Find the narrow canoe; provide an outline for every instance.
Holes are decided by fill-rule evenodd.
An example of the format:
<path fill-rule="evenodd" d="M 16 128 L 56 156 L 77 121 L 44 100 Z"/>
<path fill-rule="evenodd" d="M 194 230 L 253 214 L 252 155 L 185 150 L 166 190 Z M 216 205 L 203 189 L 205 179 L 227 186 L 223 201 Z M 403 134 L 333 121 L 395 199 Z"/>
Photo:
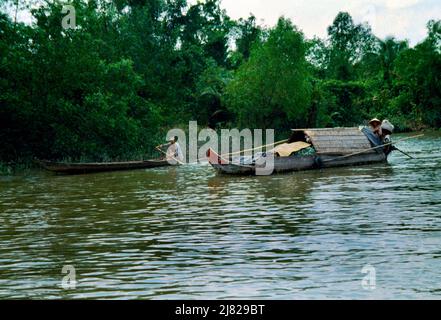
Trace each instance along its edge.
<path fill-rule="evenodd" d="M 161 167 L 170 166 L 174 166 L 171 164 L 166 160 L 152 160 L 140 161 L 120 162 L 98 163 L 67 163 L 55 162 L 43 160 L 36 160 L 40 165 L 47 170 L 58 173 L 69 174 L 81 174 L 101 172 L 143 169 Z"/>
<path fill-rule="evenodd" d="M 315 155 L 299 156 L 293 155 L 282 157 L 275 156 L 269 174 L 278 173 L 346 166 L 352 166 L 383 162 L 387 162 L 387 155 L 380 149 L 371 150 L 370 148 L 377 146 L 361 131 L 357 128 L 335 128 L 331 129 L 302 129 L 294 130 L 289 140 L 289 143 L 307 140 L 316 151 Z M 214 150 L 210 149 L 207 153 L 208 161 L 217 172 L 222 174 L 243 175 L 247 175 L 262 174 L 267 163 L 265 158 L 262 158 L 249 164 L 242 164 L 229 158 L 227 159 L 217 154 Z"/>

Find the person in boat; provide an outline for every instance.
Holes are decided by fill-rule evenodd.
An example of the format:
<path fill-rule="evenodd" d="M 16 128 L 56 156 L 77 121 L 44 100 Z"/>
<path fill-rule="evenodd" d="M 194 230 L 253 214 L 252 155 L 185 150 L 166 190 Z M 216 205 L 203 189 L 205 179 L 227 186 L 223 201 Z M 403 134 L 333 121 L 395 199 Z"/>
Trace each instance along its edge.
<path fill-rule="evenodd" d="M 373 119 L 369 121 L 369 126 L 372 132 L 378 136 L 379 137 L 381 137 L 382 133 L 381 134 L 382 127 L 381 129 L 382 121 L 376 118 Z"/>
<path fill-rule="evenodd" d="M 382 130 L 381 126 L 382 122 L 378 119 L 375 118 L 370 121 L 369 122 L 369 127 L 365 127 L 360 130 L 366 135 L 366 136 L 370 142 L 371 146 L 374 147 L 378 147 L 382 145 L 383 145 L 382 139 L 381 134 L 382 136 Z M 380 153 L 384 152 L 380 149 L 382 148 L 380 148 L 374 149 L 378 152 Z"/>
<path fill-rule="evenodd" d="M 157 147 L 157 149 L 161 150 L 165 155 L 165 159 L 169 161 L 176 161 L 181 163 L 184 161 L 184 157 L 182 151 L 182 150 L 178 142 L 178 137 L 176 136 L 169 140 L 167 144 L 164 144 Z"/>
<path fill-rule="evenodd" d="M 391 136 L 394 130 L 394 125 L 387 120 L 384 120 L 381 125 L 381 134 L 380 136 L 382 144 L 389 144 L 383 148 L 385 154 L 387 155 L 392 151 L 394 150 L 394 145 L 393 147 L 390 143 L 392 142 Z"/>

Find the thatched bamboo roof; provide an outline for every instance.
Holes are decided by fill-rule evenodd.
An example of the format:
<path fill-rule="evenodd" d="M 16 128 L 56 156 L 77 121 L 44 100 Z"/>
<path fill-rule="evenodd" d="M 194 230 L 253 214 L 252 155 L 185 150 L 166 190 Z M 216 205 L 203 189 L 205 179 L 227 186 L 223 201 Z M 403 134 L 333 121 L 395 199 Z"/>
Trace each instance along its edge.
<path fill-rule="evenodd" d="M 371 144 L 365 134 L 361 132 L 359 128 L 355 127 L 353 128 L 336 128 L 314 129 L 294 129 L 291 131 L 297 132 L 302 131 L 309 136 L 314 147 L 319 154 L 349 154 L 362 151 L 371 148 Z M 375 152 L 374 150 L 369 152 Z"/>

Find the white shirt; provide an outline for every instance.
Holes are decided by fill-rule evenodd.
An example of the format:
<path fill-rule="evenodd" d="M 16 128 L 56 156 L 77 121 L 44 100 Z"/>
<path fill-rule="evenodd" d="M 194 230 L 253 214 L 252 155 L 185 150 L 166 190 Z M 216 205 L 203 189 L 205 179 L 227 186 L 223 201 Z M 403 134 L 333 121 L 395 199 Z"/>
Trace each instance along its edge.
<path fill-rule="evenodd" d="M 184 161 L 184 154 L 183 156 L 182 150 L 178 142 L 176 142 L 172 144 L 168 147 L 167 154 L 167 158 L 171 158 L 170 159 L 174 158 L 182 162 Z"/>

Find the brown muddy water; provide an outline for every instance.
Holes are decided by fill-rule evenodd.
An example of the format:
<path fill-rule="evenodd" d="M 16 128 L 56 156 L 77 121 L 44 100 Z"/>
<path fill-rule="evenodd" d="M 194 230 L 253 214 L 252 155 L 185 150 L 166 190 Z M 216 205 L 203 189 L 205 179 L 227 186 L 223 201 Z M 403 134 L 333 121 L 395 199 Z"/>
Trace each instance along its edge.
<path fill-rule="evenodd" d="M 341 298 L 346 299 L 441 298 L 441 134 L 429 134 L 422 138 L 403 142 L 397 146 L 419 158 L 412 161 L 395 152 L 385 164 L 286 174 L 267 177 L 239 177 L 217 176 L 212 168 L 206 164 L 167 168 L 73 176 L 56 175 L 39 170 L 0 178 L 0 298 L 47 298 L 189 299 L 232 298 L 275 299 L 318 299 Z M 66 275 L 73 277 L 73 269 L 63 270 L 68 264 L 74 268 L 76 283 L 67 281 Z"/>

